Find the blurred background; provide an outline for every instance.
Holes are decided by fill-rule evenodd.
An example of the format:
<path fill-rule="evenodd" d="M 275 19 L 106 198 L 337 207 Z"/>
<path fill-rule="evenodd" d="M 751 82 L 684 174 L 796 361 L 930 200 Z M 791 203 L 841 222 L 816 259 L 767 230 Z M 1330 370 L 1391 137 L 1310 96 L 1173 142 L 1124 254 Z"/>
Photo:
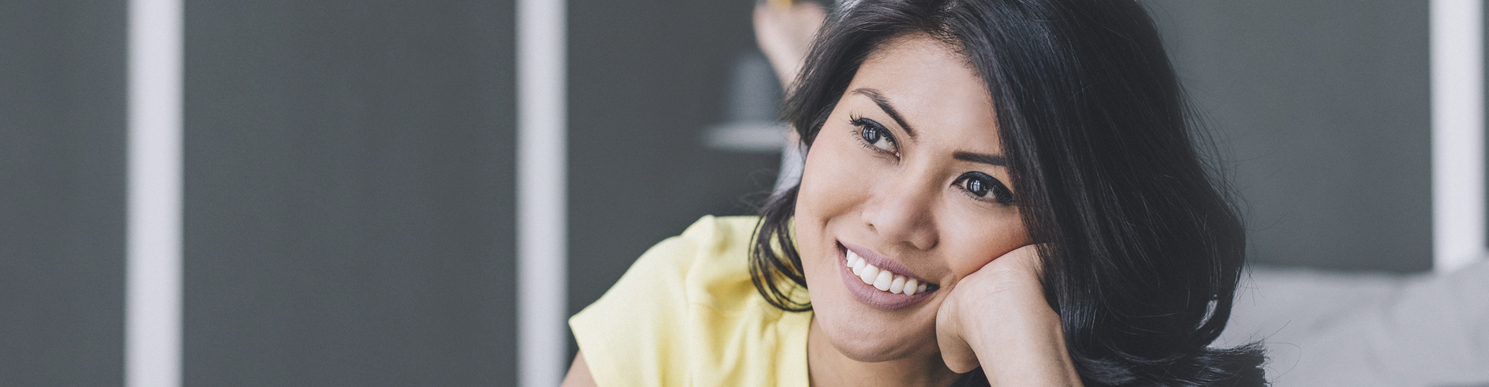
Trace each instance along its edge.
<path fill-rule="evenodd" d="M 346 2 L 186 0 L 184 6 L 183 385 L 514 385 L 517 381 L 515 0 L 378 0 Z M 1253 263 L 1355 272 L 1411 273 L 1433 269 L 1428 2 L 1364 0 L 1162 1 L 1146 1 L 1185 83 L 1206 119 L 1246 213 Z M 754 43 L 750 0 L 567 1 L 567 317 L 597 299 L 644 250 L 705 215 L 747 215 L 774 184 L 781 154 L 749 140 L 720 140 L 709 131 L 734 123 L 770 121 L 781 92 Z M 121 385 L 124 377 L 127 73 L 127 3 L 116 0 L 0 0 L 0 385 Z"/>

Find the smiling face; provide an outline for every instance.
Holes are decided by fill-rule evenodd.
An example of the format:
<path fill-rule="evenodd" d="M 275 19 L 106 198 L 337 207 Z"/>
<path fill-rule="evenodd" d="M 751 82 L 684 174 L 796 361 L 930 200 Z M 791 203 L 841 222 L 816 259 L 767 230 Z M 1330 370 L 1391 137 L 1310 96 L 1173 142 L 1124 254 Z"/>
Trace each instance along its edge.
<path fill-rule="evenodd" d="M 1004 165 L 991 98 L 984 85 L 965 59 L 948 45 L 921 33 L 886 41 L 866 59 L 816 137 L 806 160 L 795 215 L 797 239 L 816 322 L 835 348 L 853 360 L 874 362 L 933 355 L 939 350 L 934 337 L 937 308 L 957 282 L 999 256 L 1030 243 L 1009 184 L 1009 172 Z"/>

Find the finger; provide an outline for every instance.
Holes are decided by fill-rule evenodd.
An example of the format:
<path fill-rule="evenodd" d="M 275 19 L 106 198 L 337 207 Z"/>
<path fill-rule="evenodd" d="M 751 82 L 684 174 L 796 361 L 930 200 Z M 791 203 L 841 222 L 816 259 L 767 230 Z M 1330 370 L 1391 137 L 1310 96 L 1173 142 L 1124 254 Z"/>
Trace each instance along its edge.
<path fill-rule="evenodd" d="M 966 373 L 976 368 L 978 364 L 975 354 L 967 344 L 960 339 L 953 336 L 938 333 L 938 344 L 941 350 L 941 354 L 943 361 L 949 369 L 956 373 Z"/>
<path fill-rule="evenodd" d="M 960 328 L 954 315 L 957 313 L 951 304 L 943 304 L 937 315 L 937 343 L 940 350 L 942 359 L 948 368 L 957 373 L 964 373 L 969 372 L 979 366 L 975 353 L 967 342 L 961 337 Z"/>

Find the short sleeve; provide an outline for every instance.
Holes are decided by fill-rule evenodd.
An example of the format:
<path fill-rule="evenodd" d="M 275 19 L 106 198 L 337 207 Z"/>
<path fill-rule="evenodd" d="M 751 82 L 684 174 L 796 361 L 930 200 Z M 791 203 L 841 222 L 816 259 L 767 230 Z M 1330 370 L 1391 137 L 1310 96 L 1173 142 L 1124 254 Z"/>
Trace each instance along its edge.
<path fill-rule="evenodd" d="M 690 227 L 683 235 L 667 239 L 645 252 L 619 280 L 598 300 L 571 318 L 569 324 L 592 375 L 599 387 L 687 385 L 688 372 L 680 366 L 687 364 L 686 322 L 688 318 L 686 277 L 694 259 L 705 246 L 713 233 L 711 217 L 705 217 Z"/>

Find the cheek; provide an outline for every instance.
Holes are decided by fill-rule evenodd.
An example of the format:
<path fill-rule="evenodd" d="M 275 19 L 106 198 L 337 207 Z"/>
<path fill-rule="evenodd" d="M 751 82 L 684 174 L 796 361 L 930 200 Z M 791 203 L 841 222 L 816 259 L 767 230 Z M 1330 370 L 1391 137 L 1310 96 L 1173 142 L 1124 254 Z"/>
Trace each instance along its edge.
<path fill-rule="evenodd" d="M 956 252 L 948 253 L 948 265 L 958 278 L 969 275 L 995 259 L 1014 250 L 1032 243 L 1019 215 L 1013 211 L 1009 213 L 975 219 L 962 219 L 960 224 L 977 226 L 949 227 L 943 229 L 943 242 L 956 243 L 945 247 Z"/>
<path fill-rule="evenodd" d="M 822 257 L 836 256 L 836 244 L 827 236 L 832 225 L 855 219 L 857 203 L 861 202 L 866 192 L 862 172 L 853 167 L 853 149 L 845 147 L 842 141 L 826 137 L 836 132 L 827 132 L 832 128 L 826 128 L 807 155 L 797 199 L 795 217 L 798 249 L 803 255 L 804 270 L 813 271 L 819 265 L 830 261 Z"/>
<path fill-rule="evenodd" d="M 865 190 L 861 172 L 851 166 L 851 156 L 838 140 L 819 138 L 807 155 L 797 202 L 797 214 L 798 227 L 802 227 L 801 222 L 826 221 L 849 213 Z M 823 138 L 829 133 L 823 132 Z"/>

